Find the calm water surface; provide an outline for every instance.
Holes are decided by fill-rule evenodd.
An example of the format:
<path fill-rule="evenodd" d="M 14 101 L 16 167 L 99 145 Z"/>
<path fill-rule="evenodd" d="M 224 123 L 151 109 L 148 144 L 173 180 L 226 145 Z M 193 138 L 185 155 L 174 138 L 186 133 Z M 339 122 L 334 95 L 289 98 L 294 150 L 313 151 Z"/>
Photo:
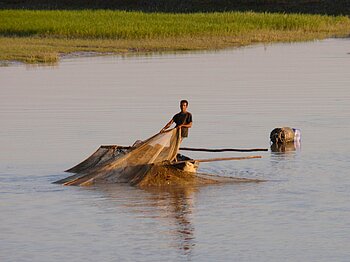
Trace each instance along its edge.
<path fill-rule="evenodd" d="M 109 57 L 67 59 L 54 67 L 13 66 L 0 68 L 0 261 L 350 261 L 350 166 L 349 162 L 350 132 L 350 39 L 332 39 L 318 42 L 257 46 L 227 51 L 123 58 Z M 159 131 L 178 109 L 178 101 L 183 98 L 190 100 L 189 111 L 193 114 L 194 124 L 182 146 L 217 148 L 224 147 L 246 148 L 255 147 L 269 147 L 269 132 L 276 127 L 287 126 L 299 128 L 302 132 L 302 143 L 300 149 L 288 148 L 286 152 L 262 152 L 263 159 L 230 162 L 202 163 L 200 171 L 229 176 L 267 179 L 264 183 L 209 186 L 200 188 L 175 188 L 171 191 L 141 190 L 124 185 L 85 188 L 60 186 L 51 183 L 68 175 L 63 172 L 89 155 L 101 144 L 129 145 L 138 139 L 144 139 Z M 192 157 L 200 158 L 249 155 L 245 153 L 187 153 Z"/>

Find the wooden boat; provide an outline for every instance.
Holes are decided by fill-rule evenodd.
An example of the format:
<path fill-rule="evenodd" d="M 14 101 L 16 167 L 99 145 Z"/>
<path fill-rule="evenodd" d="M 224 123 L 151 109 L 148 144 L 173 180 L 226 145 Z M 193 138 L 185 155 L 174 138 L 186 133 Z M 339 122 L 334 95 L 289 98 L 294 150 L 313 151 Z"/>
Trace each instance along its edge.
<path fill-rule="evenodd" d="M 64 172 L 77 173 L 81 173 L 93 168 L 102 166 L 107 164 L 123 156 L 132 150 L 134 148 L 131 146 L 107 145 L 101 145 L 96 151 L 85 160 L 73 167 Z M 168 164 L 177 169 L 193 173 L 197 172 L 198 167 L 200 162 L 211 162 L 216 161 L 235 160 L 239 160 L 257 158 L 261 158 L 261 156 L 234 157 L 224 158 L 220 158 L 202 159 L 196 160 L 186 156 L 178 153 L 175 160 Z M 249 151 L 257 150 L 262 151 L 266 149 L 250 149 Z"/>
<path fill-rule="evenodd" d="M 195 160 L 178 153 L 181 142 L 181 136 L 180 129 L 174 128 L 156 134 L 148 139 L 141 141 L 136 141 L 133 146 L 105 145 L 100 146 L 95 152 L 82 162 L 71 168 L 65 171 L 75 174 L 55 182 L 56 183 L 65 185 L 84 186 L 99 184 L 127 183 L 134 186 L 146 187 L 151 186 L 186 185 L 190 184 L 194 185 L 216 183 L 223 182 L 228 180 L 233 182 L 238 180 L 231 178 L 221 178 L 208 175 L 203 176 L 197 173 L 198 166 L 200 162 L 207 162 L 229 160 L 236 160 L 256 158 L 261 158 L 261 156 L 255 156 L 222 158 L 200 159 Z M 187 150 L 198 150 L 202 151 L 204 149 L 191 149 L 187 148 Z M 228 149 L 231 151 L 235 149 Z"/>
<path fill-rule="evenodd" d="M 100 146 L 95 152 L 82 162 L 71 168 L 65 171 L 74 174 L 66 178 L 58 180 L 55 183 L 66 185 L 73 185 L 86 186 L 94 184 L 129 183 L 130 185 L 143 187 L 154 186 L 182 185 L 193 184 L 207 184 L 227 182 L 258 182 L 256 180 L 237 178 L 226 178 L 208 174 L 196 173 L 200 162 L 208 162 L 230 160 L 237 160 L 257 158 L 261 158 L 261 156 L 233 157 L 227 158 L 194 159 L 178 153 L 173 157 L 169 154 L 168 147 L 158 143 L 153 143 L 148 140 L 148 144 L 132 146 L 106 145 Z M 204 150 L 202 149 L 196 149 L 193 151 Z M 158 161 L 153 161 L 159 156 Z M 187 148 L 186 150 L 194 150 Z"/>
<path fill-rule="evenodd" d="M 176 158 L 176 162 L 172 163 L 171 165 L 176 168 L 187 172 L 197 172 L 197 170 L 199 166 L 199 162 L 191 158 L 181 154 L 177 154 Z"/>

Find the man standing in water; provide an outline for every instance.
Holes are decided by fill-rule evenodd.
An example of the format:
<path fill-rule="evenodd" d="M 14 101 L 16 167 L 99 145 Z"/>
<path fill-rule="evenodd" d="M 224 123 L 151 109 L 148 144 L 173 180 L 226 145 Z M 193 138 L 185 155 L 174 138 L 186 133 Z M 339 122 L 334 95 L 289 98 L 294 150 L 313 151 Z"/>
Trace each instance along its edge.
<path fill-rule="evenodd" d="M 188 136 L 188 129 L 192 127 L 192 115 L 191 113 L 187 111 L 188 104 L 188 100 L 181 100 L 180 103 L 180 107 L 181 111 L 175 115 L 173 117 L 164 127 L 161 131 L 162 132 L 166 130 L 174 123 L 176 124 L 176 128 L 181 128 L 181 138 L 189 137 Z"/>

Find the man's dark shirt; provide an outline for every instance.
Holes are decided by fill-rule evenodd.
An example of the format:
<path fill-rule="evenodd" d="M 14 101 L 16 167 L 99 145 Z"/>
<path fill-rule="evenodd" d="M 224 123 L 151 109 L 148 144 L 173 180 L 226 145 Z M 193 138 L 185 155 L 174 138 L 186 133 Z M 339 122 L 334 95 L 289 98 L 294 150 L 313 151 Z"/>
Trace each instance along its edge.
<path fill-rule="evenodd" d="M 184 113 L 181 112 L 173 116 L 173 120 L 176 124 L 176 127 L 183 124 L 188 124 L 192 122 L 192 114 L 188 112 Z M 182 127 L 181 130 L 181 136 L 184 137 L 188 137 L 188 128 L 184 127 Z"/>

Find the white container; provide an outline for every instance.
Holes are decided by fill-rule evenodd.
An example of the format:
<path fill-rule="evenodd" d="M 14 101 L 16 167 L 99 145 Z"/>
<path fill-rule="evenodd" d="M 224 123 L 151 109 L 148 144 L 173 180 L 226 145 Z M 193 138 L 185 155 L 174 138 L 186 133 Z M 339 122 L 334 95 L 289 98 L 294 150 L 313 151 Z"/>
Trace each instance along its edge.
<path fill-rule="evenodd" d="M 294 142 L 300 143 L 301 141 L 301 131 L 302 130 L 293 128 L 294 134 Z"/>

